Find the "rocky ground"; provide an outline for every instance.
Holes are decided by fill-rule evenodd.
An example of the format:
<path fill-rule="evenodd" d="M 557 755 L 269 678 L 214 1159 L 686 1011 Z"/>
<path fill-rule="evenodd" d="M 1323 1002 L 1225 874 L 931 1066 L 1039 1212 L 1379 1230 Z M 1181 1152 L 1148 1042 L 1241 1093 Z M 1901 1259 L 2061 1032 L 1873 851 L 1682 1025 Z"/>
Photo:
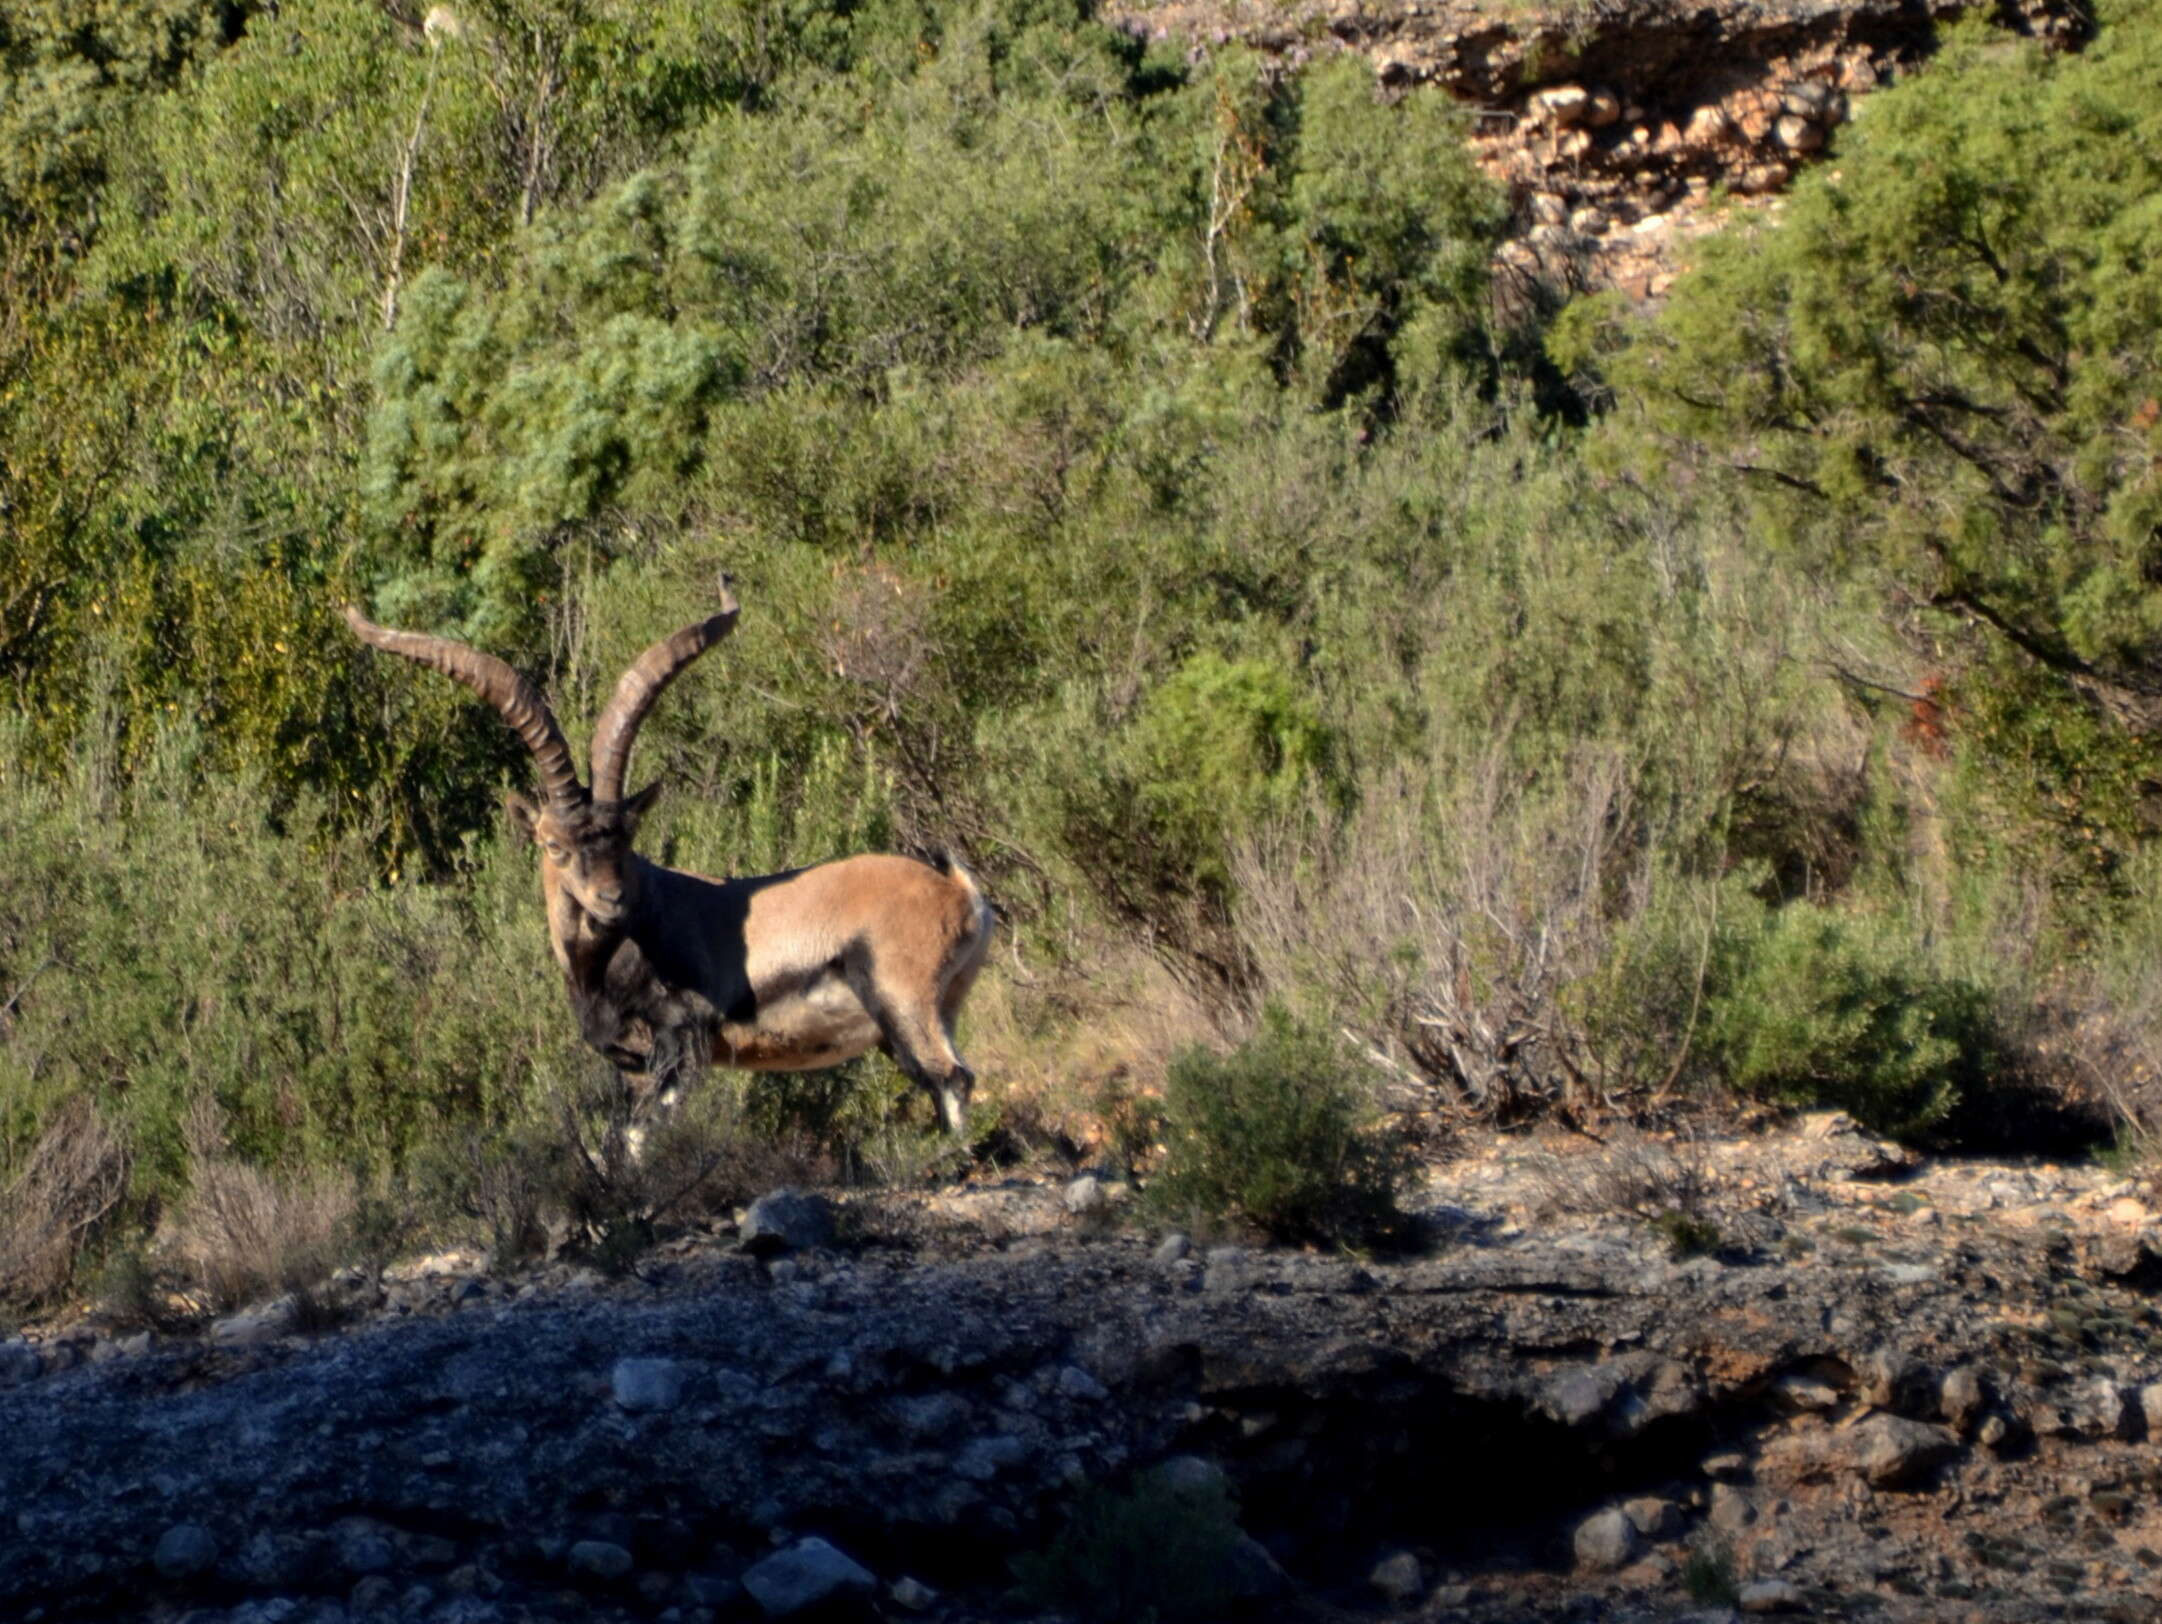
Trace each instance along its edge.
<path fill-rule="evenodd" d="M 456 1254 L 394 1270 L 383 1290 L 349 1281 L 361 1318 L 346 1330 L 304 1337 L 274 1308 L 234 1317 L 200 1338 L 117 1337 L 82 1325 L 0 1345 L 0 1619 L 288 1620 L 761 1619 L 844 1612 L 957 1620 L 1048 1616 L 1012 1591 L 1013 1559 L 1045 1548 L 1092 1486 L 1156 1498 L 1140 1543 L 1176 1545 L 1186 1513 L 1229 1486 L 1241 1529 L 1209 1557 L 1211 1610 L 1275 1618 L 1715 1620 L 1740 1612 L 1871 1620 L 2154 1619 L 2162 1605 L 2162 1352 L 2153 1343 L 2162 1236 L 2147 1187 L 2098 1168 L 1918 1161 L 1827 1117 L 1744 1140 L 1505 1139 L 1434 1174 L 1418 1251 L 1385 1261 L 1189 1241 L 1120 1222 L 1117 1186 L 1089 1177 L 978 1183 L 920 1197 L 841 1200 L 836 1241 L 817 1200 L 673 1242 L 618 1279 L 559 1265 L 500 1280 Z"/>
<path fill-rule="evenodd" d="M 1832 155 L 1837 128 L 1865 110 L 1867 97 L 1934 52 L 1938 25 L 1977 10 L 2050 43 L 2077 45 L 2084 27 L 2081 8 L 2056 0 L 1668 0 L 1113 0 L 1110 14 L 1133 32 L 1205 51 L 1236 42 L 1292 62 L 1339 50 L 1367 56 L 1384 86 L 1404 93 L 1431 86 L 1468 105 L 1481 164 L 1510 191 L 1516 226 L 1497 259 L 1503 292 L 1613 287 L 1642 301 L 1658 298 L 1688 261 L 1694 240 L 1777 195 L 1803 167 Z"/>

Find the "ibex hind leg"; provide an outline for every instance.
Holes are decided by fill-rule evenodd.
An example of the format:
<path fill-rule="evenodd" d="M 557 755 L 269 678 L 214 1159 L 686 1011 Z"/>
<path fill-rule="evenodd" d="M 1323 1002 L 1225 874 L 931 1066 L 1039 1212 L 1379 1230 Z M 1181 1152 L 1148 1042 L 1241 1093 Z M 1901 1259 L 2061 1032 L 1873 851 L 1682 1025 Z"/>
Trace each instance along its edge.
<path fill-rule="evenodd" d="M 957 1137 L 963 1134 L 974 1077 L 952 1048 L 935 988 L 901 989 L 898 996 L 883 996 L 867 960 L 853 956 L 845 966 L 852 989 L 876 1022 L 881 1035 L 880 1046 L 908 1078 L 932 1097 L 944 1130 Z"/>

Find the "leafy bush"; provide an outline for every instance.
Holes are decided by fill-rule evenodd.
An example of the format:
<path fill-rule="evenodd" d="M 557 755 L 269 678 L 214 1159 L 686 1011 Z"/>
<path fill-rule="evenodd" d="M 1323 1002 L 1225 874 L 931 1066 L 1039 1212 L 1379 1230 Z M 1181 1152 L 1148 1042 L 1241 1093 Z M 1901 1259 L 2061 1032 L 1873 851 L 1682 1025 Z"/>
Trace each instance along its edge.
<path fill-rule="evenodd" d="M 1901 1137 L 1917 1137 L 1946 1122 L 1962 1101 L 1987 1088 L 2003 1048 L 1988 992 L 1971 982 L 1935 970 L 1917 950 L 1881 925 L 1806 903 L 1775 911 L 1739 972 L 1707 1000 L 1706 1039 L 1736 1087 L 1794 1103 L 1843 1109 L 1874 1130 Z"/>
<path fill-rule="evenodd" d="M 1235 1599 L 1232 1556 L 1242 1536 L 1227 1489 L 1220 1480 L 1189 1482 L 1161 1468 L 1140 1474 L 1124 1492 L 1102 1487 L 1087 1490 L 1072 1508 L 1061 1531 L 1046 1549 L 1017 1558 L 1014 1566 L 1025 1594 L 1040 1607 L 1074 1612 L 1092 1624 L 1175 1624 L 1223 1617 Z"/>
<path fill-rule="evenodd" d="M 1389 1238 L 1400 1219 L 1398 1201 L 1412 1168 L 1403 1140 L 1375 1121 L 1373 1075 L 1335 1037 L 1271 1005 L 1256 1036 L 1226 1056 L 1191 1047 L 1173 1058 L 1167 1076 L 1164 1103 L 1165 1163 L 1147 1192 L 1158 1212 L 1201 1227 L 1226 1220 L 1254 1225 L 1275 1239 L 1341 1245 L 1366 1244 Z"/>

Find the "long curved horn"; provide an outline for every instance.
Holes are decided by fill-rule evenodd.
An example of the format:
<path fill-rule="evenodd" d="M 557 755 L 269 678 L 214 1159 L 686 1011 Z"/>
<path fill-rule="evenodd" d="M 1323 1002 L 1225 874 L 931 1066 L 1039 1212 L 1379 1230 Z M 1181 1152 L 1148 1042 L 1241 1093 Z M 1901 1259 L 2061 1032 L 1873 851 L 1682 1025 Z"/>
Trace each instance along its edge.
<path fill-rule="evenodd" d="M 595 726 L 591 752 L 592 792 L 597 803 L 620 802 L 630 753 L 641 724 L 662 692 L 675 676 L 733 629 L 740 610 L 725 573 L 719 583 L 720 611 L 705 620 L 686 627 L 647 648 L 623 674 Z"/>
<path fill-rule="evenodd" d="M 365 643 L 427 665 L 466 685 L 497 710 L 533 753 L 550 803 L 560 806 L 578 801 L 583 793 L 568 744 L 537 686 L 502 660 L 450 639 L 383 627 L 369 620 L 349 604 L 341 611 L 349 627 Z"/>

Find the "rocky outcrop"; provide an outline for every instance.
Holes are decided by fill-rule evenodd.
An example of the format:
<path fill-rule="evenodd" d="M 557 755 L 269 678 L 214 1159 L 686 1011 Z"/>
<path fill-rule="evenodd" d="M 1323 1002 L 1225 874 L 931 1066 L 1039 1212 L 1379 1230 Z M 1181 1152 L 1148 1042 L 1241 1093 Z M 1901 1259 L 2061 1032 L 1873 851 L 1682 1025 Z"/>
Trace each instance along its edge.
<path fill-rule="evenodd" d="M 1370 58 L 1382 85 L 1405 92 L 1432 86 L 1470 105 L 1480 162 L 1511 190 L 1517 225 L 1499 260 L 1506 276 L 1568 286 L 1615 286 L 1645 299 L 1664 292 L 1691 239 L 1722 221 L 1717 198 L 1756 199 L 1779 192 L 1800 167 L 1824 155 L 1835 132 L 1872 92 L 1931 53 L 1938 24 L 1978 8 L 2049 41 L 2076 43 L 2085 13 L 2061 0 L 1708 0 L 1681 8 L 1648 0 L 1521 6 L 1447 0 L 1129 0 L 1111 13 L 1126 28 L 1200 49 L 1237 41 L 1297 62 L 1319 51 L 1351 51 Z"/>
<path fill-rule="evenodd" d="M 900 1249 L 856 1221 L 856 1249 L 756 1258 L 725 1236 L 683 1241 L 631 1280 L 556 1271 L 476 1292 L 453 1269 L 394 1286 L 406 1311 L 321 1340 L 131 1342 L 81 1333 L 45 1336 L 0 1363 L 0 1617 L 339 1620 L 378 1615 L 466 1623 L 563 1615 L 696 1619 L 922 1604 L 953 1620 L 991 1616 L 1015 1555 L 1043 1545 L 1080 1492 L 1149 1470 L 1234 1490 L 1251 1607 L 1330 1597 L 1482 1620 L 1548 1615 L 1587 1595 L 1632 1597 L 1640 1618 L 1682 1617 L 1713 1571 L 1764 1612 L 1862 1596 L 1879 1619 L 2028 1619 L 2070 1597 L 2150 1609 L 2162 1604 L 2162 1527 L 2147 1489 L 2162 1476 L 2162 1362 L 2151 1299 L 2107 1273 L 2108 1240 L 2155 1229 L 2143 1192 L 2096 1171 L 1934 1164 L 1905 1174 L 1864 1135 L 1818 1129 L 1689 1152 L 1715 1252 L 1677 1260 L 1656 1223 L 1577 1210 L 1603 1156 L 1503 1145 L 1440 1176 L 1424 1255 L 1384 1262 L 1219 1245 L 1196 1254 L 1067 1214 L 1060 1184 L 955 1193 L 918 1204 Z"/>

